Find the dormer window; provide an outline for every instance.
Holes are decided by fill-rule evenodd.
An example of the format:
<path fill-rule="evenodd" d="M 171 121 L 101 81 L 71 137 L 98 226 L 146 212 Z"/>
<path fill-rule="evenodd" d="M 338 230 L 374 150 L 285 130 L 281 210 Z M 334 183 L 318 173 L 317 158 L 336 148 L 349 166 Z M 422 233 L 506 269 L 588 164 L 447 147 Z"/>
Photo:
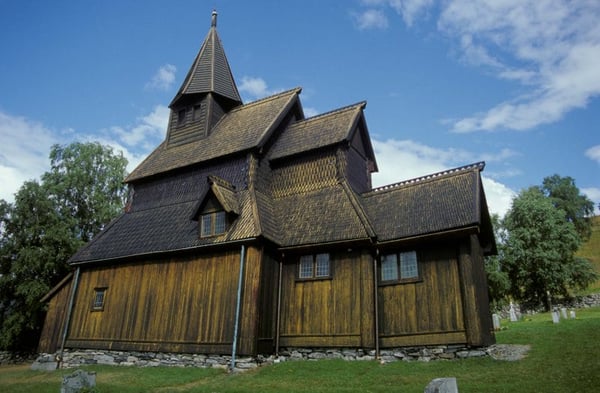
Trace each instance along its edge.
<path fill-rule="evenodd" d="M 200 233 L 200 237 L 208 237 L 218 235 L 226 232 L 227 228 L 227 219 L 226 212 L 221 210 L 222 211 L 218 211 L 202 214 L 200 217 L 200 226 L 201 224 Z"/>

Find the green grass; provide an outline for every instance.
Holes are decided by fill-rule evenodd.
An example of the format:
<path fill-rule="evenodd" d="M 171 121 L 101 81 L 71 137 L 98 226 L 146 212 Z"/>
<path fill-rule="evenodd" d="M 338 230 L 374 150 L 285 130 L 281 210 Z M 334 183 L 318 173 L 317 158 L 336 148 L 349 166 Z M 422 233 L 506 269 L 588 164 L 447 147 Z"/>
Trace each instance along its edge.
<path fill-rule="evenodd" d="M 592 218 L 592 233 L 590 238 L 581 246 L 576 255 L 590 260 L 595 269 L 596 272 L 600 273 L 600 216 L 596 216 Z M 600 279 L 588 287 L 583 293 L 577 293 L 581 295 L 600 292 Z"/>
<path fill-rule="evenodd" d="M 456 376 L 460 392 L 588 392 L 597 391 L 600 381 L 600 308 L 577 310 L 577 319 L 562 321 L 554 326 L 548 314 L 539 314 L 520 322 L 504 324 L 505 329 L 497 333 L 497 343 L 514 344 L 531 344 L 531 350 L 525 359 L 515 362 L 499 361 L 487 358 L 429 362 L 399 362 L 383 364 L 373 361 L 364 362 L 322 361 L 285 362 L 242 374 L 230 375 L 220 370 L 184 368 L 134 368 L 99 366 L 86 368 L 97 372 L 97 388 L 100 393 L 157 392 L 388 392 L 422 392 L 432 378 Z M 63 370 L 52 372 L 31 371 L 28 366 L 0 366 L 0 391 L 7 393 L 20 392 L 58 392 L 63 375 L 74 370 Z"/>

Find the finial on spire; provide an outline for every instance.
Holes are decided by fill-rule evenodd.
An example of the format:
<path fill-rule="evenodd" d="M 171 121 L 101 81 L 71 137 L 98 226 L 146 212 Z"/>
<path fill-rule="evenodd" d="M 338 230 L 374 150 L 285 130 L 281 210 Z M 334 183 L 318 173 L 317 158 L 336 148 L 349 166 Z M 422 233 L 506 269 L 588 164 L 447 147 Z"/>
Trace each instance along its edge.
<path fill-rule="evenodd" d="M 217 23 L 217 11 L 215 10 L 212 11 L 211 22 L 211 27 L 216 27 Z"/>

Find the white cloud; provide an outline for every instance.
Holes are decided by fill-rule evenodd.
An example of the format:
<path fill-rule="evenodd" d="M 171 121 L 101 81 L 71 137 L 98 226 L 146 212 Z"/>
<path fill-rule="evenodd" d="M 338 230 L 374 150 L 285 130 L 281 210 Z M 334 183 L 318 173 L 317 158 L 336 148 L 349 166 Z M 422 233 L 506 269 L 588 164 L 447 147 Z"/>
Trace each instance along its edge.
<path fill-rule="evenodd" d="M 49 168 L 49 153 L 52 145 L 59 142 L 58 138 L 54 136 L 52 132 L 41 124 L 22 117 L 14 116 L 0 112 L 0 145 L 2 149 L 0 153 L 0 198 L 13 202 L 14 195 L 25 181 L 36 179 Z"/>
<path fill-rule="evenodd" d="M 135 125 L 125 128 L 118 126 L 111 127 L 109 132 L 117 136 L 120 142 L 130 147 L 140 147 L 144 149 L 148 149 L 156 146 L 165 135 L 166 130 L 170 113 L 170 108 L 161 105 L 157 105 L 150 114 L 141 117 L 137 119 Z"/>
<path fill-rule="evenodd" d="M 421 16 L 431 11 L 439 11 L 437 22 L 438 30 L 455 42 L 461 59 L 471 65 L 484 68 L 500 79 L 510 80 L 521 84 L 525 91 L 478 113 L 453 121 L 452 129 L 456 132 L 491 131 L 499 129 L 525 130 L 560 120 L 570 111 L 585 107 L 590 100 L 600 95 L 600 8 L 600 1 L 542 0 L 450 0 L 435 2 L 431 0 L 364 0 L 363 5 L 367 7 L 392 7 L 410 27 Z"/>
<path fill-rule="evenodd" d="M 353 15 L 357 28 L 361 30 L 372 29 L 386 29 L 388 26 L 388 20 L 385 14 L 382 10 L 369 9 L 361 13 L 354 13 Z"/>
<path fill-rule="evenodd" d="M 375 187 L 394 183 L 438 172 L 468 163 L 477 161 L 483 157 L 463 150 L 450 148 L 446 149 L 440 149 L 428 146 L 409 140 L 392 140 L 381 141 L 373 139 L 373 144 L 380 172 L 373 174 L 373 182 Z M 501 183 L 486 176 L 482 176 L 487 199 L 490 211 L 503 216 L 508 210 L 515 193 L 509 188 Z M 496 154 L 485 154 L 489 158 L 488 162 L 493 162 L 514 154 L 508 150 L 504 150 Z"/>
<path fill-rule="evenodd" d="M 152 78 L 146 85 L 146 89 L 155 89 L 164 91 L 169 90 L 175 81 L 175 77 L 176 67 L 170 64 L 166 64 L 161 66 Z"/>
<path fill-rule="evenodd" d="M 600 163 L 600 145 L 596 145 L 586 150 L 585 155 L 587 157 L 591 159 Z"/>
<path fill-rule="evenodd" d="M 600 215 L 600 188 L 595 187 L 591 187 L 589 188 L 581 188 L 580 191 L 585 195 L 592 201 L 594 202 L 594 207 L 595 213 L 593 214 Z"/>
<path fill-rule="evenodd" d="M 306 119 L 307 118 L 315 116 L 319 114 L 319 111 L 315 108 L 309 107 L 305 107 L 303 108 Z"/>

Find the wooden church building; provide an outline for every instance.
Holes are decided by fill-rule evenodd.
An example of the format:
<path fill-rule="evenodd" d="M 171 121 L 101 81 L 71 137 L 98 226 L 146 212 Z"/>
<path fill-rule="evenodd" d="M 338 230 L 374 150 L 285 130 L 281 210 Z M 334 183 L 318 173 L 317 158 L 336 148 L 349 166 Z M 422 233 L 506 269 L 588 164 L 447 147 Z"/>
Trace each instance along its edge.
<path fill-rule="evenodd" d="M 211 27 L 172 104 L 165 140 L 126 178 L 131 194 L 123 213 L 68 261 L 74 270 L 43 299 L 49 306 L 38 350 L 49 354 L 67 348 L 257 355 L 277 353 L 280 348 L 307 347 L 384 348 L 443 344 L 488 345 L 494 342 L 483 256 L 495 253 L 496 247 L 480 174 L 485 164 L 477 163 L 374 189 L 370 179 L 377 166 L 361 102 L 306 119 L 297 88 L 246 104 L 242 102 L 216 29 L 216 12 L 213 16 Z"/>

